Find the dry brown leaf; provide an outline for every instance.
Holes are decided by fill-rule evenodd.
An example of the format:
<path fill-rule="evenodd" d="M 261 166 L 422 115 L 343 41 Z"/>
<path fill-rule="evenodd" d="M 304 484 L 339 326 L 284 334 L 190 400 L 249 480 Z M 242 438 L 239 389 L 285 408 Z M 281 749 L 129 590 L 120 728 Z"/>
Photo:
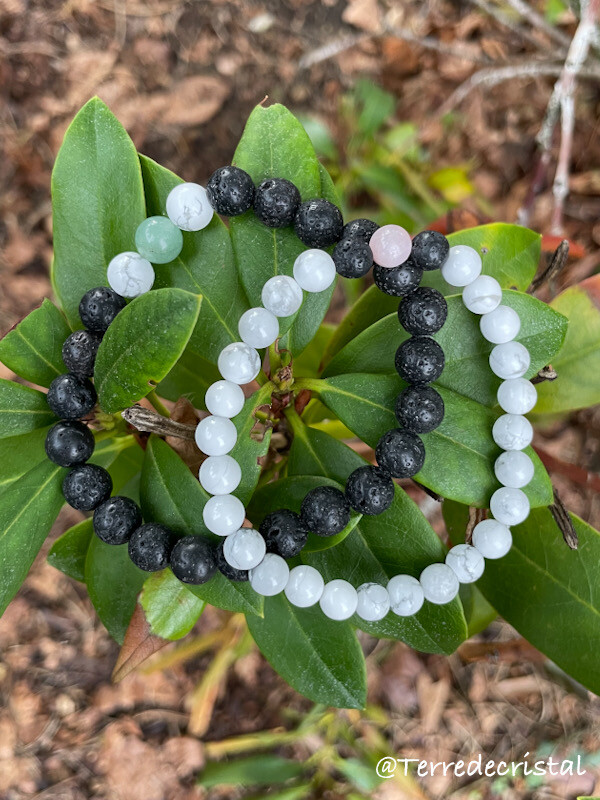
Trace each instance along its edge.
<path fill-rule="evenodd" d="M 120 681 L 153 654 L 167 645 L 169 641 L 156 636 L 152 634 L 141 605 L 136 605 L 112 674 L 112 679 L 116 682 Z"/>
<path fill-rule="evenodd" d="M 360 29 L 372 33 L 378 33 L 381 29 L 381 9 L 377 0 L 350 0 L 342 15 L 343 21 Z"/>

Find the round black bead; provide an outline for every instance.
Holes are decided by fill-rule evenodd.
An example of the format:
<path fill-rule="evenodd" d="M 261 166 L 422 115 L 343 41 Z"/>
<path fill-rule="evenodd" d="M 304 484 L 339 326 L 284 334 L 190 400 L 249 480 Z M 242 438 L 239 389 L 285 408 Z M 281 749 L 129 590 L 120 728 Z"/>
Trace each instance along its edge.
<path fill-rule="evenodd" d="M 418 288 L 423 274 L 422 268 L 417 266 L 410 258 L 398 267 L 388 269 L 375 264 L 373 271 L 374 282 L 381 291 L 392 296 L 404 297 Z"/>
<path fill-rule="evenodd" d="M 299 514 L 287 509 L 281 509 L 268 515 L 261 524 L 259 530 L 265 540 L 268 552 L 276 553 L 286 559 L 290 558 L 299 554 L 306 543 L 308 535 L 308 529 Z"/>
<path fill-rule="evenodd" d="M 266 227 L 277 228 L 285 227 L 293 224 L 301 199 L 300 192 L 294 184 L 286 179 L 275 178 L 265 180 L 257 187 L 254 202 L 254 210 L 257 217 Z"/>
<path fill-rule="evenodd" d="M 361 218 L 350 221 L 343 227 L 342 236 L 343 239 L 353 239 L 358 238 L 368 245 L 373 234 L 380 227 L 374 222 L 365 218 Z"/>
<path fill-rule="evenodd" d="M 186 584 L 199 585 L 207 582 L 213 577 L 217 570 L 217 562 L 214 548 L 208 540 L 199 536 L 189 535 L 179 539 L 172 549 L 170 557 L 170 564 L 173 574 L 181 581 Z"/>
<path fill-rule="evenodd" d="M 347 499 L 354 510 L 364 515 L 377 515 L 388 509 L 394 499 L 394 485 L 389 473 L 378 467 L 366 465 L 353 471 L 348 478 L 345 491 Z"/>
<path fill-rule="evenodd" d="M 93 516 L 93 527 L 96 534 L 104 543 L 111 545 L 120 545 L 129 541 L 133 532 L 142 525 L 142 515 L 139 506 L 130 498 L 122 496 L 115 496 L 110 498 L 97 507 Z"/>
<path fill-rule="evenodd" d="M 166 568 L 169 564 L 170 555 L 175 539 L 173 532 L 167 527 L 157 523 L 146 523 L 137 528 L 132 534 L 129 540 L 128 549 L 130 558 L 134 564 L 144 571 L 153 572 Z"/>
<path fill-rule="evenodd" d="M 431 386 L 418 385 L 408 387 L 398 395 L 395 408 L 395 413 L 399 423 L 409 430 L 418 433 L 428 433 L 437 428 L 443 420 L 445 408 L 443 400 L 439 393 Z"/>
<path fill-rule="evenodd" d="M 71 373 L 66 373 L 52 380 L 47 395 L 47 401 L 50 408 L 56 415 L 64 419 L 79 419 L 87 415 L 96 406 L 97 396 L 94 386 L 87 378 Z"/>
<path fill-rule="evenodd" d="M 443 371 L 445 360 L 443 349 L 435 340 L 426 336 L 415 336 L 406 340 L 398 347 L 395 357 L 395 366 L 398 373 L 406 382 L 415 384 L 432 382 L 438 379 Z"/>
<path fill-rule="evenodd" d="M 91 289 L 83 296 L 79 306 L 79 315 L 85 327 L 92 331 L 105 332 L 117 315 L 126 305 L 125 299 L 109 288 L 103 286 Z"/>
<path fill-rule="evenodd" d="M 94 450 L 94 436 L 87 426 L 79 421 L 67 421 L 63 420 L 52 426 L 47 434 L 45 442 L 45 450 L 48 457 L 52 462 L 62 467 L 72 467 L 85 463 L 91 456 Z"/>
<path fill-rule="evenodd" d="M 432 270 L 441 268 L 448 256 L 449 252 L 449 243 L 446 237 L 439 232 L 428 230 L 420 233 L 415 236 L 412 243 L 411 257 L 417 264 L 425 270 Z"/>
<path fill-rule="evenodd" d="M 343 220 L 341 212 L 335 205 L 323 198 L 317 198 L 300 204 L 295 220 L 295 232 L 299 239 L 307 246 L 313 248 L 325 248 L 338 242 L 342 238 Z"/>
<path fill-rule="evenodd" d="M 413 432 L 402 429 L 392 429 L 382 436 L 378 443 L 375 451 L 377 463 L 391 475 L 396 478 L 403 478 L 412 477 L 420 471 L 425 461 L 425 448 L 421 439 Z"/>
<path fill-rule="evenodd" d="M 246 212 L 251 208 L 254 200 L 255 188 L 251 176 L 243 170 L 234 166 L 225 166 L 216 170 L 209 179 L 206 189 L 209 201 L 217 213 L 226 216 L 237 216 Z"/>
<path fill-rule="evenodd" d="M 74 508 L 83 511 L 89 511 L 93 510 L 110 497 L 112 489 L 112 480 L 110 474 L 102 467 L 92 464 L 83 464 L 72 469 L 63 480 L 62 489 L 66 502 Z"/>
<path fill-rule="evenodd" d="M 398 317 L 401 325 L 410 333 L 414 335 L 432 335 L 442 328 L 446 320 L 448 311 L 447 302 L 441 293 L 435 289 L 427 287 L 420 287 L 403 299 L 398 308 Z"/>
<path fill-rule="evenodd" d="M 92 376 L 94 371 L 94 366 L 97 353 L 100 344 L 102 340 L 102 336 L 99 332 L 87 330 L 78 330 L 68 336 L 63 345 L 62 350 L 62 358 L 68 370 L 75 373 L 85 376 Z"/>
<path fill-rule="evenodd" d="M 343 492 L 334 487 L 328 486 L 321 486 L 309 491 L 302 501 L 301 510 L 301 517 L 302 521 L 309 531 L 324 537 L 335 535 L 343 530 L 350 521 L 350 505 Z"/>
<path fill-rule="evenodd" d="M 337 273 L 347 278 L 360 278 L 367 274 L 373 265 L 373 255 L 370 246 L 358 238 L 344 238 L 335 247 L 332 255 L 335 265 Z"/>
<path fill-rule="evenodd" d="M 227 579 L 238 582 L 249 581 L 249 574 L 247 570 L 239 570 L 231 566 L 225 559 L 223 549 L 225 540 L 221 539 L 217 544 L 216 553 L 216 560 L 218 569 Z"/>

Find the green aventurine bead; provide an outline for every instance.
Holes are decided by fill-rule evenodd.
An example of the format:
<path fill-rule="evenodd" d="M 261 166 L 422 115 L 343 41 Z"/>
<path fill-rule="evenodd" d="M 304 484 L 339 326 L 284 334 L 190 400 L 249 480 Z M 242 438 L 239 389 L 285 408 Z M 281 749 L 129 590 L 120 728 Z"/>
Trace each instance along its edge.
<path fill-rule="evenodd" d="M 174 225 L 167 217 L 159 216 L 152 216 L 143 221 L 138 227 L 135 234 L 135 241 L 137 250 L 142 257 L 155 264 L 162 264 L 170 262 L 180 254 L 183 244 L 183 238 L 181 230 Z"/>

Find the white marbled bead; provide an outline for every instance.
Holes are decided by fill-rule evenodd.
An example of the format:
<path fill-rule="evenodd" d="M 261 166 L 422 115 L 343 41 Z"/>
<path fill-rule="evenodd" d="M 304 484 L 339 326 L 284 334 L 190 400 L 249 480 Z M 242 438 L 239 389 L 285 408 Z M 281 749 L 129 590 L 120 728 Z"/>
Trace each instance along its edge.
<path fill-rule="evenodd" d="M 517 450 L 512 450 L 503 453 L 496 459 L 494 467 L 496 477 L 503 486 L 519 489 L 524 487 L 530 483 L 534 474 L 534 466 L 530 457 L 524 452 Z"/>
<path fill-rule="evenodd" d="M 238 487 L 241 479 L 241 468 L 239 464 L 235 459 L 228 455 L 218 455 L 207 458 L 202 464 L 199 471 L 199 480 L 201 485 L 209 494 L 216 495 L 230 494 Z"/>
<path fill-rule="evenodd" d="M 512 545 L 512 536 L 508 527 L 494 519 L 487 519 L 478 523 L 473 530 L 472 542 L 474 547 L 487 559 L 493 560 L 502 557 L 508 553 Z"/>
<path fill-rule="evenodd" d="M 290 571 L 287 562 L 279 555 L 272 553 L 266 553 L 262 562 L 249 572 L 249 582 L 253 589 L 259 594 L 263 596 L 273 596 L 278 594 L 285 589 L 289 578 Z"/>
<path fill-rule="evenodd" d="M 526 374 L 530 366 L 530 356 L 529 352 L 525 346 L 519 342 L 513 341 L 496 345 L 492 350 L 489 357 L 489 363 L 492 370 L 497 376 L 503 379 L 514 379 L 519 378 Z"/>
<path fill-rule="evenodd" d="M 205 396 L 205 403 L 208 410 L 211 414 L 224 417 L 235 417 L 243 408 L 245 401 L 245 396 L 243 391 L 239 385 L 230 381 L 224 380 L 220 380 L 213 383 L 207 390 Z"/>
<path fill-rule="evenodd" d="M 480 317 L 480 329 L 483 336 L 487 341 L 496 344 L 501 344 L 512 341 L 516 337 L 519 332 L 521 324 L 520 318 L 517 312 L 509 306 L 503 305 L 499 305 L 496 309 Z"/>
<path fill-rule="evenodd" d="M 204 523 L 210 532 L 220 536 L 228 536 L 241 528 L 245 517 L 245 509 L 241 501 L 233 495 L 218 495 L 210 498 L 206 503 L 203 510 L 203 515 Z"/>
<path fill-rule="evenodd" d="M 535 387 L 530 381 L 523 378 L 517 378 L 510 380 L 506 380 L 501 383 L 498 389 L 497 396 L 498 402 L 500 406 L 505 412 L 513 414 L 525 414 L 532 410 L 535 406 L 537 401 L 537 392 Z"/>
<path fill-rule="evenodd" d="M 333 620 L 340 621 L 350 618 L 356 611 L 358 601 L 357 590 L 348 582 L 341 579 L 336 579 L 326 583 L 323 592 L 319 601 L 320 606 L 325 616 Z"/>
<path fill-rule="evenodd" d="M 358 598 L 356 612 L 361 619 L 374 622 L 383 619 L 389 611 L 390 607 L 390 600 L 388 592 L 386 588 L 380 584 L 372 582 L 370 583 L 365 583 L 358 587 L 357 594 Z"/>
<path fill-rule="evenodd" d="M 471 283 L 464 287 L 462 294 L 462 300 L 467 309 L 476 314 L 486 314 L 491 312 L 499 306 L 502 300 L 502 288 L 496 279 L 487 275 L 480 275 Z"/>
<path fill-rule="evenodd" d="M 226 346 L 221 352 L 218 357 L 218 368 L 222 376 L 227 380 L 237 384 L 245 384 L 249 383 L 256 378 L 261 368 L 261 359 L 259 353 L 253 348 L 243 342 L 235 342 Z"/>
<path fill-rule="evenodd" d="M 457 596 L 459 589 L 459 581 L 454 571 L 448 565 L 439 563 L 434 563 L 425 568 L 421 573 L 419 581 L 423 589 L 424 596 L 428 601 L 438 605 L 446 604 Z"/>
<path fill-rule="evenodd" d="M 237 437 L 237 431 L 233 422 L 228 418 L 210 415 L 201 420 L 198 424 L 195 431 L 195 440 L 198 447 L 202 452 L 209 456 L 220 456 L 229 453 L 236 443 Z"/>
<path fill-rule="evenodd" d="M 308 292 L 314 293 L 323 291 L 331 286 L 336 276 L 336 270 L 334 260 L 326 251 L 319 249 L 304 250 L 296 259 L 293 268 L 294 278 L 302 289 Z"/>
<path fill-rule="evenodd" d="M 527 418 L 521 415 L 505 414 L 497 418 L 492 429 L 492 436 L 496 444 L 504 450 L 522 450 L 530 445 L 533 438 L 533 429 L 531 424 Z"/>
<path fill-rule="evenodd" d="M 285 593 L 290 603 L 300 608 L 306 608 L 315 605 L 319 600 L 323 592 L 324 586 L 324 580 L 320 572 L 312 566 L 302 564 L 294 567 L 290 572 L 289 579 L 285 588 Z"/>
<path fill-rule="evenodd" d="M 134 298 L 149 291 L 152 287 L 155 279 L 155 273 L 152 264 L 138 253 L 133 251 L 125 251 L 115 256 L 110 262 L 107 269 L 107 280 L 111 288 L 118 294 L 126 298 Z"/>
<path fill-rule="evenodd" d="M 476 582 L 483 574 L 485 567 L 485 563 L 483 555 L 473 546 L 465 543 L 456 545 L 450 549 L 446 556 L 445 562 L 453 571 L 456 575 L 460 583 L 464 584 Z"/>
<path fill-rule="evenodd" d="M 265 556 L 266 550 L 266 544 L 264 539 L 259 532 L 252 528 L 240 528 L 237 531 L 226 537 L 223 547 L 223 555 L 227 563 L 235 569 L 242 570 L 249 570 L 258 566 L 262 561 Z"/>
<path fill-rule="evenodd" d="M 204 228 L 210 223 L 214 212 L 204 188 L 198 184 L 189 182 L 180 184 L 172 189 L 167 197 L 166 204 L 167 215 L 173 224 L 182 230 L 190 232 L 198 231 Z"/>
<path fill-rule="evenodd" d="M 390 579 L 387 585 L 387 589 L 390 599 L 391 610 L 397 615 L 403 617 L 411 616 L 417 613 L 423 605 L 424 601 L 424 594 L 422 586 L 417 579 L 412 576 L 406 575 L 396 575 Z"/>
<path fill-rule="evenodd" d="M 497 521 L 509 527 L 517 525 L 521 523 L 528 517 L 530 510 L 530 505 L 528 497 L 520 488 L 501 487 L 494 492 L 490 500 L 490 509 L 493 516 Z"/>
<path fill-rule="evenodd" d="M 240 336 L 243 342 L 254 348 L 260 349 L 270 346 L 277 338 L 279 334 L 279 323 L 277 317 L 270 311 L 261 307 L 256 307 L 248 310 L 241 317 L 238 324 L 238 328 Z"/>
<path fill-rule="evenodd" d="M 454 287 L 463 287 L 468 285 L 475 281 L 481 273 L 482 269 L 482 261 L 478 252 L 469 246 L 463 245 L 457 245 L 450 248 L 448 257 L 441 268 L 442 276 L 447 283 Z"/>
<path fill-rule="evenodd" d="M 303 298 L 303 293 L 301 288 L 295 279 L 286 275 L 278 275 L 271 278 L 264 284 L 261 296 L 264 307 L 273 313 L 276 317 L 287 317 L 297 312 L 302 304 Z"/>

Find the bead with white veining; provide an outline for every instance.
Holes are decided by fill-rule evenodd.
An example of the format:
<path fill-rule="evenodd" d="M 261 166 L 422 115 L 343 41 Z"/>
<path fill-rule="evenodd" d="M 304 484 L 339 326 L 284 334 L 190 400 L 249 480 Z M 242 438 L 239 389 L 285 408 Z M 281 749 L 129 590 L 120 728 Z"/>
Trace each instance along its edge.
<path fill-rule="evenodd" d="M 453 571 L 456 575 L 460 583 L 472 583 L 478 580 L 484 572 L 485 566 L 484 556 L 473 546 L 465 543 L 461 543 L 451 548 L 446 556 L 445 562 Z"/>
<path fill-rule="evenodd" d="M 297 312 L 302 304 L 303 298 L 303 293 L 301 288 L 295 279 L 286 275 L 276 275 L 268 280 L 263 287 L 261 297 L 264 307 L 273 313 L 276 317 L 287 317 Z"/>
<path fill-rule="evenodd" d="M 439 605 L 446 604 L 457 596 L 459 589 L 459 582 L 455 573 L 448 565 L 439 563 L 434 563 L 425 568 L 420 575 L 419 581 L 422 587 L 425 598 L 430 602 Z"/>
<path fill-rule="evenodd" d="M 342 579 L 336 579 L 326 583 L 323 592 L 319 601 L 320 606 L 323 612 L 328 618 L 338 621 L 346 620 L 354 614 L 357 608 L 358 598 L 356 590 L 350 583 Z"/>
<path fill-rule="evenodd" d="M 261 368 L 261 359 L 257 350 L 242 342 L 235 342 L 226 346 L 219 355 L 217 365 L 222 376 L 227 380 L 237 384 L 245 384 L 249 383 L 256 378 Z"/>
<path fill-rule="evenodd" d="M 241 387 L 236 383 L 225 380 L 219 380 L 210 385 L 205 394 L 205 404 L 209 412 L 214 415 L 231 418 L 236 416 L 242 410 L 245 400 L 245 396 Z"/>
<path fill-rule="evenodd" d="M 529 484 L 533 478 L 534 472 L 534 466 L 530 457 L 525 453 L 519 450 L 511 450 L 502 453 L 496 460 L 494 466 L 495 475 L 500 483 L 505 486 L 513 488 L 522 488 Z"/>
<path fill-rule="evenodd" d="M 480 275 L 471 283 L 464 287 L 462 294 L 462 300 L 467 309 L 476 314 L 486 314 L 491 312 L 499 306 L 502 300 L 502 289 L 498 281 L 493 277 L 486 275 Z"/>
<path fill-rule="evenodd" d="M 519 378 L 525 375 L 529 369 L 531 360 L 529 352 L 525 346 L 519 342 L 513 341 L 496 345 L 492 350 L 489 357 L 489 363 L 492 370 L 497 376 L 503 379 L 514 379 Z"/>
<path fill-rule="evenodd" d="M 303 608 L 311 607 L 317 603 L 322 595 L 325 583 L 323 578 L 318 570 L 309 565 L 300 564 L 294 567 L 290 572 L 288 581 L 284 591 L 290 603 L 298 607 Z"/>
<path fill-rule="evenodd" d="M 482 262 L 481 257 L 477 251 L 466 245 L 457 245 L 450 248 L 448 257 L 441 269 L 442 276 L 447 283 L 454 287 L 464 287 L 474 282 L 480 276 L 482 269 Z"/>
<path fill-rule="evenodd" d="M 492 436 L 496 444 L 504 450 L 522 450 L 531 444 L 533 437 L 533 429 L 528 419 L 521 415 L 505 414 L 497 418 L 492 429 Z"/>
<path fill-rule="evenodd" d="M 381 620 L 386 616 L 390 608 L 390 600 L 388 592 L 386 588 L 380 584 L 372 582 L 363 584 L 357 588 L 357 604 L 356 613 L 363 620 L 372 622 Z"/>
<path fill-rule="evenodd" d="M 216 495 L 228 494 L 234 491 L 239 485 L 241 478 L 241 468 L 238 462 L 229 455 L 216 455 L 205 459 L 200 468 L 199 473 L 199 480 L 201 485 L 209 494 Z"/>
<path fill-rule="evenodd" d="M 198 184 L 189 182 L 180 184 L 173 188 L 167 197 L 166 204 L 166 212 L 172 223 L 182 230 L 189 232 L 199 231 L 209 224 L 213 216 L 214 211 L 208 200 L 206 190 Z"/>
<path fill-rule="evenodd" d="M 494 519 L 487 519 L 478 523 L 473 530 L 472 542 L 474 547 L 487 559 L 493 560 L 502 557 L 508 553 L 512 545 L 512 536 L 509 528 L 503 524 Z"/>
<path fill-rule="evenodd" d="M 260 533 L 252 528 L 241 528 L 226 537 L 223 547 L 223 556 L 229 565 L 238 570 L 249 570 L 258 566 L 262 561 L 265 556 L 266 550 L 266 545 L 264 540 Z"/>
<path fill-rule="evenodd" d="M 274 596 L 285 590 L 289 577 L 290 571 L 287 562 L 279 555 L 267 552 L 260 564 L 249 572 L 249 582 L 253 589 L 259 594 L 263 596 Z"/>
<path fill-rule="evenodd" d="M 537 392 L 535 387 L 530 381 L 523 378 L 517 378 L 503 381 L 500 385 L 497 392 L 497 397 L 499 405 L 505 412 L 513 414 L 525 414 L 532 410 L 535 406 L 537 401 Z"/>
<path fill-rule="evenodd" d="M 411 616 L 419 611 L 423 605 L 424 601 L 424 594 L 422 586 L 417 579 L 412 576 L 406 575 L 396 575 L 390 579 L 387 585 L 387 589 L 390 599 L 391 610 L 397 615 L 403 617 Z"/>
<path fill-rule="evenodd" d="M 107 269 L 107 280 L 111 288 L 120 295 L 127 298 L 134 298 L 149 291 L 153 286 L 155 274 L 152 264 L 138 253 L 133 251 L 125 251 L 115 256 L 110 262 Z"/>
<path fill-rule="evenodd" d="M 490 509 L 493 516 L 497 521 L 509 527 L 520 524 L 528 517 L 530 509 L 530 504 L 526 494 L 521 489 L 508 487 L 502 487 L 494 492 L 490 500 Z"/>
<path fill-rule="evenodd" d="M 487 341 L 496 344 L 501 344 L 512 341 L 518 334 L 520 329 L 521 323 L 518 313 L 510 307 L 505 305 L 499 305 L 496 309 L 481 316 L 480 321 L 480 329 L 482 334 Z"/>

